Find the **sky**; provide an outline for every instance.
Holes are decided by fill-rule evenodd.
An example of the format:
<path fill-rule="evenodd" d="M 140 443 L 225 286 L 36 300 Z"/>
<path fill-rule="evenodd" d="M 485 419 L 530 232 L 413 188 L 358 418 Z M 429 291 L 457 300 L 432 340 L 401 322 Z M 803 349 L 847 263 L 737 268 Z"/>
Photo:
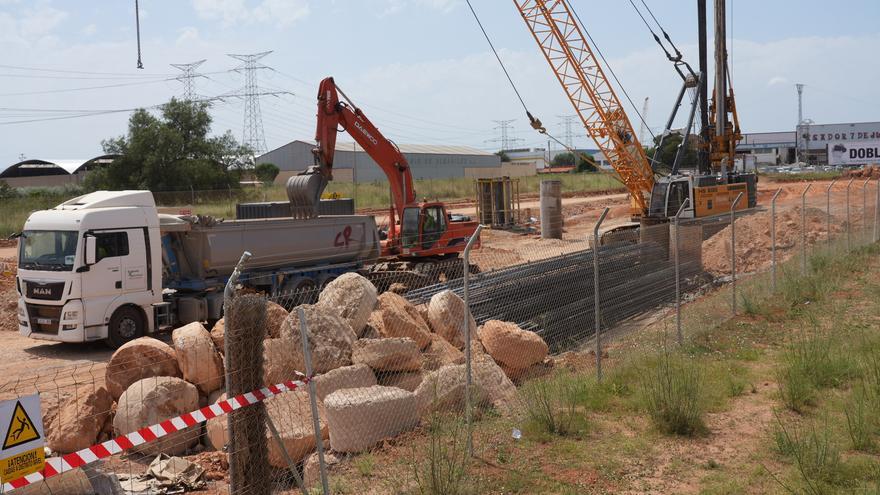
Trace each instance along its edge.
<path fill-rule="evenodd" d="M 520 105 L 464 0 L 139 0 L 143 70 L 138 70 L 134 1 L 111 0 L 0 0 L 0 170 L 24 158 L 87 159 L 101 154 L 101 140 L 125 134 L 130 109 L 160 105 L 183 92 L 172 65 L 206 59 L 194 89 L 203 98 L 237 93 L 245 80 L 230 55 L 273 51 L 261 60 L 267 68 L 257 72 L 261 90 L 280 94 L 259 99 L 266 143 L 270 150 L 294 139 L 313 139 L 317 82 L 330 75 L 387 137 L 399 143 L 467 145 L 493 152 L 500 147 L 497 121 L 514 119 L 510 135 L 517 147 L 547 147 L 546 138 L 532 130 Z M 818 123 L 880 121 L 880 64 L 876 63 L 880 39 L 880 2 L 869 0 L 818 1 L 728 0 L 731 70 L 741 124 L 744 132 L 793 131 L 798 116 L 795 83 L 805 83 L 804 116 Z M 569 0 L 634 104 L 624 103 L 636 130 L 645 98 L 649 99 L 646 119 L 651 132 L 661 132 L 681 82 L 628 0 Z M 530 110 L 556 137 L 565 138 L 561 117 L 574 111 L 511 0 L 471 0 Z M 696 0 L 644 0 L 691 64 L 696 67 Z M 242 137 L 244 104 L 240 97 L 227 97 L 212 103 L 213 131 Z M 580 126 L 574 126 L 574 146 L 594 147 Z M 641 0 L 634 2 L 648 16 Z"/>

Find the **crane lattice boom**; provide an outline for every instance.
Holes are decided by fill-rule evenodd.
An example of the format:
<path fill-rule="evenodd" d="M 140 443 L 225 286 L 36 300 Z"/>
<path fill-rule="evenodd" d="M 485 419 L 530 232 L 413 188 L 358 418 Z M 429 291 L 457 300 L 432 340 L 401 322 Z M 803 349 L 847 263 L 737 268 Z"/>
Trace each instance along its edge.
<path fill-rule="evenodd" d="M 633 206 L 641 213 L 647 212 L 647 200 L 654 183 L 654 175 L 644 150 L 617 96 L 565 0 L 513 0 L 582 121 L 585 128 L 626 186 L 633 200 Z"/>

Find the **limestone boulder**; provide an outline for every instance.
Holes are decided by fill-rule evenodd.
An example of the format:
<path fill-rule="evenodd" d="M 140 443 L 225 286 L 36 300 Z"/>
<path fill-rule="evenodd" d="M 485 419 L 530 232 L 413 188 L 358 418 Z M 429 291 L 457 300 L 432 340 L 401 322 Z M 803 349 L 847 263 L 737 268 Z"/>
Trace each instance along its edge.
<path fill-rule="evenodd" d="M 374 285 L 367 279 L 361 275 L 353 272 L 349 272 L 340 276 L 326 285 L 319 297 L 318 304 L 335 310 L 347 321 L 357 336 L 362 336 L 369 318 L 377 303 L 377 291 Z"/>
<path fill-rule="evenodd" d="M 225 320 L 222 318 L 215 323 L 210 331 L 210 335 L 213 342 L 216 348 L 220 353 L 224 352 L 225 347 Z"/>
<path fill-rule="evenodd" d="M 95 444 L 112 409 L 113 398 L 104 386 L 93 389 L 83 390 L 77 390 L 76 395 L 61 404 L 57 414 L 47 429 L 46 436 L 47 445 L 53 452 L 70 453 L 83 449 Z"/>
<path fill-rule="evenodd" d="M 382 338 L 384 333 L 384 324 L 383 324 L 381 311 L 375 310 L 371 313 L 363 332 L 359 338 L 372 339 Z"/>
<path fill-rule="evenodd" d="M 465 361 L 465 356 L 463 352 L 450 343 L 444 338 L 436 334 L 431 334 L 431 343 L 423 352 L 423 369 L 428 370 L 435 370 L 445 365 L 452 364 L 463 364 Z"/>
<path fill-rule="evenodd" d="M 288 311 L 286 310 L 280 305 L 270 301 L 267 301 L 266 312 L 266 338 L 279 338 L 281 335 L 281 329 L 285 321 L 289 315 Z"/>
<path fill-rule="evenodd" d="M 319 400 L 323 401 L 326 396 L 340 389 L 366 387 L 372 386 L 377 384 L 377 378 L 371 368 L 365 364 L 357 364 L 349 366 L 341 367 L 330 371 L 324 374 L 316 376 L 313 380 L 316 390 L 316 394 Z"/>
<path fill-rule="evenodd" d="M 369 387 L 339 390 L 325 397 L 324 403 L 330 435 L 330 448 L 337 452 L 361 452 L 369 449 L 385 439 L 394 437 L 405 431 L 413 429 L 419 423 L 416 394 L 402 389 L 377 385 Z"/>
<path fill-rule="evenodd" d="M 421 371 L 403 371 L 399 372 L 383 372 L 378 374 L 377 381 L 379 385 L 390 387 L 394 387 L 409 391 L 414 393 L 423 380 L 425 374 Z"/>
<path fill-rule="evenodd" d="M 316 442 L 309 398 L 307 391 L 291 391 L 271 398 L 265 401 L 267 413 L 277 429 L 285 449 L 294 462 L 299 462 L 316 449 Z M 281 450 L 267 429 L 268 456 L 270 465 L 277 468 L 287 469 L 288 465 Z M 329 436 L 327 424 L 323 407 L 319 404 L 318 412 L 322 438 L 326 440 Z"/>
<path fill-rule="evenodd" d="M 182 377 L 174 349 L 167 344 L 151 337 L 142 337 L 131 341 L 118 348 L 111 357 L 106 367 L 105 378 L 107 388 L 114 400 L 119 398 L 126 389 L 133 383 L 144 378 L 162 376 Z"/>
<path fill-rule="evenodd" d="M 382 339 L 361 339 L 355 342 L 352 348 L 352 362 L 356 364 L 365 364 L 374 370 L 381 371 L 416 371 L 420 369 L 422 364 L 422 358 L 419 348 L 411 338 L 384 338 Z"/>
<path fill-rule="evenodd" d="M 378 297 L 380 315 L 383 323 L 378 330 L 383 337 L 406 337 L 415 341 L 419 348 L 423 349 L 430 344 L 430 328 L 413 305 L 400 295 L 386 291 Z"/>
<path fill-rule="evenodd" d="M 185 380 L 195 385 L 205 396 L 218 389 L 223 385 L 224 378 L 223 361 L 212 340 L 209 332 L 197 321 L 176 329 L 172 333 L 172 337 L 179 367 Z"/>
<path fill-rule="evenodd" d="M 131 384 L 119 398 L 113 422 L 114 431 L 118 434 L 127 434 L 144 427 L 160 423 L 166 420 L 197 409 L 199 398 L 198 390 L 195 385 L 176 377 L 161 376 L 145 378 Z M 200 431 L 199 427 L 190 427 L 137 447 L 134 451 L 149 455 L 156 455 L 162 453 L 170 455 L 180 455 L 198 442 Z"/>
<path fill-rule="evenodd" d="M 542 338 L 533 332 L 523 330 L 514 323 L 495 320 L 489 320 L 479 328 L 479 339 L 489 355 L 498 363 L 512 369 L 525 369 L 544 360 L 549 350 L 547 345 Z"/>
<path fill-rule="evenodd" d="M 303 481 L 307 489 L 321 485 L 319 457 L 317 453 L 311 453 L 306 459 L 303 464 Z M 342 462 L 342 458 L 332 452 L 325 450 L 324 455 L 324 463 L 328 470 L 331 470 Z"/>
<path fill-rule="evenodd" d="M 517 400 L 517 391 L 515 386 L 497 363 L 487 354 L 480 352 L 472 352 L 472 379 L 482 397 L 499 412 L 507 414 L 513 411 Z"/>
<path fill-rule="evenodd" d="M 308 337 L 314 372 L 318 374 L 351 364 L 351 346 L 357 338 L 349 323 L 336 310 L 320 305 L 303 305 L 308 331 Z M 299 319 L 297 307 L 293 309 L 282 325 L 281 334 L 282 339 L 288 339 L 293 343 L 291 355 L 296 370 L 305 370 Z"/>
<path fill-rule="evenodd" d="M 462 408 L 465 400 L 466 380 L 466 370 L 465 365 L 447 365 L 426 374 L 422 382 L 415 391 L 420 415 L 423 415 L 435 410 L 457 410 Z M 476 399 L 473 403 L 480 403 Z"/>
<path fill-rule="evenodd" d="M 263 340 L 263 382 L 265 386 L 275 385 L 290 380 L 298 379 L 297 371 L 304 373 L 305 369 L 303 361 L 298 362 L 295 354 L 298 347 L 300 357 L 302 351 L 301 345 L 298 346 L 292 339 L 284 338 L 276 338 Z"/>
<path fill-rule="evenodd" d="M 500 365 L 505 374 L 516 384 L 519 384 L 529 380 L 547 375 L 553 371 L 555 363 L 551 358 L 546 358 L 538 363 L 532 365 L 526 368 L 511 368 L 504 365 Z"/>
<path fill-rule="evenodd" d="M 220 451 L 222 450 L 228 441 L 228 416 L 224 415 L 210 419 L 206 422 L 205 446 L 210 449 Z M 227 398 L 225 392 L 214 393 L 209 399 L 209 404 L 213 404 Z"/>
<path fill-rule="evenodd" d="M 446 340 L 460 349 L 464 348 L 465 334 L 464 317 L 467 312 L 468 324 L 470 326 L 471 338 L 476 338 L 477 324 L 470 312 L 466 310 L 464 302 L 460 297 L 450 290 L 444 290 L 432 296 L 427 308 L 428 320 L 434 332 L 440 335 Z"/>

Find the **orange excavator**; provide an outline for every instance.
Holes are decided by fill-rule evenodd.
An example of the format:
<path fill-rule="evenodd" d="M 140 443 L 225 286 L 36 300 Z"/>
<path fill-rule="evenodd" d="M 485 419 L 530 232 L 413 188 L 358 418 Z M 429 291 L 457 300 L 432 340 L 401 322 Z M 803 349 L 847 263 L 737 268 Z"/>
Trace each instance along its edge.
<path fill-rule="evenodd" d="M 313 150 L 315 164 L 300 175 L 291 177 L 287 186 L 294 216 L 305 218 L 317 215 L 316 206 L 326 185 L 332 180 L 336 139 L 339 132 L 347 132 L 379 166 L 388 178 L 391 194 L 387 234 L 381 242 L 381 256 L 404 262 L 402 266 L 384 267 L 387 271 L 413 270 L 420 271 L 418 264 L 432 265 L 438 261 L 457 257 L 464 249 L 469 238 L 476 230 L 477 222 L 449 214 L 443 202 L 417 202 L 412 172 L 406 158 L 396 145 L 384 135 L 340 89 L 332 77 L 327 77 L 319 85 L 317 108 L 316 146 Z"/>

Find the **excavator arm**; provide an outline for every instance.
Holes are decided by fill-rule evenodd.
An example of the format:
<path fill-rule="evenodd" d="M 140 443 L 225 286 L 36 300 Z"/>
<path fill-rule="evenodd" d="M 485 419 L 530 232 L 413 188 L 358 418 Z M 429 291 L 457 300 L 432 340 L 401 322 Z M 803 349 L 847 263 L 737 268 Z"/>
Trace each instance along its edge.
<path fill-rule="evenodd" d="M 317 171 L 327 180 L 332 180 L 332 173 L 337 133 L 345 130 L 380 167 L 387 177 L 390 185 L 393 205 L 398 215 L 402 213 L 404 206 L 413 203 L 416 199 L 410 167 L 406 159 L 394 143 L 384 137 L 377 127 L 354 105 L 336 85 L 332 77 L 327 77 L 319 85 L 316 137 L 317 146 L 313 151 Z M 344 100 L 340 102 L 340 94 Z"/>

